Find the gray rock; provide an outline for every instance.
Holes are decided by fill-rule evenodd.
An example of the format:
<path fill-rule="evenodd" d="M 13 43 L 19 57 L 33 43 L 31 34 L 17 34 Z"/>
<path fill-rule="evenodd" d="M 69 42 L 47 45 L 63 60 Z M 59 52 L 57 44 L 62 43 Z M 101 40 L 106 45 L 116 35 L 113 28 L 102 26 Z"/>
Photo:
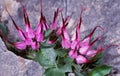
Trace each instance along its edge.
<path fill-rule="evenodd" d="M 1 42 L 0 47 L 0 76 L 42 76 L 42 74 L 44 71 L 44 69 L 38 64 L 40 63 L 34 62 L 35 61 L 25 59 L 21 57 L 17 56 L 6 48 L 4 43 L 1 39 L 0 37 L 0 44 Z"/>

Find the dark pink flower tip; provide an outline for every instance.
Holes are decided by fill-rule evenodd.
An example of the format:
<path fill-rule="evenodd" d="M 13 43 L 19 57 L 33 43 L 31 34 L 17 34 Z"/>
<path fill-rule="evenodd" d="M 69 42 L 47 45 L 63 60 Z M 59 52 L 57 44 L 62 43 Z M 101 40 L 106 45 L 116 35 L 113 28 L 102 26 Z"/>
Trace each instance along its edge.
<path fill-rule="evenodd" d="M 76 58 L 76 62 L 77 64 L 81 64 L 88 63 L 89 60 L 83 56 L 82 55 L 78 55 Z"/>
<path fill-rule="evenodd" d="M 57 18 L 60 11 L 61 13 L 61 9 L 58 8 L 56 12 L 55 10 L 53 22 L 51 26 L 51 29 L 56 30 L 57 28 Z"/>
<path fill-rule="evenodd" d="M 84 10 L 85 12 L 85 8 L 82 8 L 82 10 L 80 14 L 80 17 L 78 25 L 76 29 L 76 39 L 80 39 L 80 31 L 82 20 L 82 14 Z"/>
<path fill-rule="evenodd" d="M 29 27 L 30 29 L 30 24 L 28 15 L 25 8 L 24 9 L 24 5 L 23 7 L 24 17 L 25 25 Z"/>
<path fill-rule="evenodd" d="M 23 4 L 22 5 L 22 1 L 20 1 L 20 3 L 22 7 L 24 15 L 24 19 L 25 23 L 26 26 L 30 27 L 30 24 L 28 15 L 26 10 Z"/>
<path fill-rule="evenodd" d="M 88 36 L 89 37 L 91 38 L 97 28 L 100 28 L 103 32 L 104 30 L 104 28 L 100 26 L 96 26 Z"/>
<path fill-rule="evenodd" d="M 99 37 L 97 38 L 90 43 L 89 45 L 91 46 L 97 41 L 101 39 L 101 36 L 97 36 Z"/>
<path fill-rule="evenodd" d="M 6 7 L 6 10 L 8 13 L 14 25 L 18 32 L 20 37 L 21 37 L 21 39 L 25 40 L 26 37 L 25 36 L 24 32 L 19 28 L 10 14 L 7 9 Z"/>

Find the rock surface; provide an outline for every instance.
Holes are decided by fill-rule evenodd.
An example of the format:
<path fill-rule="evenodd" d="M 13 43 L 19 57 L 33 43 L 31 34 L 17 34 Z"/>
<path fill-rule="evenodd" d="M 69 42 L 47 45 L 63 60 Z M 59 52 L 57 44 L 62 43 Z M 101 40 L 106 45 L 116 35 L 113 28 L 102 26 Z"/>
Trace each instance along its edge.
<path fill-rule="evenodd" d="M 0 37 L 0 76 L 42 76 L 42 74 L 44 70 L 43 69 L 39 64 L 39 63 L 29 60 L 27 60 L 21 57 L 17 56 L 13 53 L 8 50 L 7 49 L 4 43 L 1 39 Z"/>
<path fill-rule="evenodd" d="M 82 33 L 82 34 L 86 34 L 93 28 L 97 25 L 100 25 L 104 27 L 105 28 L 105 32 L 103 33 L 103 37 L 102 41 L 99 42 L 99 44 L 96 44 L 97 46 L 102 44 L 104 47 L 104 45 L 113 44 L 120 44 L 120 12 L 120 0 L 43 0 L 43 11 L 45 16 L 46 16 L 48 24 L 50 24 L 52 20 L 54 11 L 59 7 L 63 8 L 63 14 L 64 16 L 68 15 L 72 17 L 71 18 L 69 26 L 68 25 L 69 32 L 73 31 L 77 20 L 78 20 L 81 8 L 85 6 L 86 10 L 83 14 Z M 0 63 L 0 76 L 7 76 L 8 73 L 8 76 L 31 76 L 36 76 L 38 75 L 36 72 L 38 71 L 34 68 L 38 65 L 37 63 L 32 61 L 26 60 L 20 57 L 16 56 L 5 48 L 4 44 L 3 46 L 2 44 L 0 47 L 2 46 L 2 50 L 0 50 L 0 60 L 2 60 Z M 105 51 L 105 56 L 104 63 L 113 66 L 114 68 L 111 74 L 111 76 L 119 76 L 120 74 L 120 50 L 117 48 L 111 47 Z M 32 26 L 36 26 L 39 20 L 39 12 L 40 7 L 39 0 L 22 0 L 24 1 L 23 3 L 25 6 L 28 12 Z M 11 7 L 9 12 L 12 12 L 12 14 L 11 14 L 15 20 L 17 24 L 19 24 L 20 27 L 24 29 L 24 25 L 22 12 L 21 7 L 19 4 L 19 1 L 21 0 L 14 1 L 16 0 L 10 0 L 11 4 L 9 4 Z M 7 18 L 3 18 L 3 20 L 6 19 L 8 20 L 8 22 L 7 26 L 11 29 L 10 31 L 9 37 L 11 40 L 13 37 L 17 39 L 16 30 L 13 30 L 14 28 L 12 23 L 8 16 L 4 16 L 5 14 L 6 13 L 2 13 L 3 16 Z M 95 36 L 96 36 L 102 33 L 98 30 L 96 34 L 95 32 Z M 5 5 L 3 3 L 0 3 L 1 8 L 2 7 Z M 32 70 L 36 70 L 36 71 L 34 74 Z M 17 7 L 12 7 L 12 5 L 14 5 Z M 25 69 L 30 69 L 29 71 Z M 38 70 L 41 70 L 39 67 Z M 2 0 L 0 0 L 0 2 L 2 2 Z M 8 1 L 6 0 L 5 0 L 6 2 Z M 5 10 L 3 8 L 1 9 Z M 7 60 L 5 60 L 4 59 L 8 59 Z M 20 68 L 18 66 L 19 64 Z M 9 57 L 10 59 L 8 60 Z M 25 66 L 30 66 L 28 67 Z M 21 68 L 21 73 L 20 71 Z M 10 38 L 11 36 L 12 38 Z M 34 65 L 35 67 L 33 67 Z M 75 25 L 72 25 L 73 24 Z M 25 63 L 27 64 L 24 64 Z M 11 66 L 8 66 L 9 65 Z M 4 67 L 6 68 L 3 68 Z M 2 74 L 4 75 L 1 75 Z"/>

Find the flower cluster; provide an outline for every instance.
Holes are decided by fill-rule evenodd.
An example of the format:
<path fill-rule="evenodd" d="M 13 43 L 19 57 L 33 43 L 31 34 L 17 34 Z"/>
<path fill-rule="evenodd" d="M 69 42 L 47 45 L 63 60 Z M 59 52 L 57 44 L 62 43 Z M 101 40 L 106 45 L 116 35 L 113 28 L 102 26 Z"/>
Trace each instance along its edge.
<path fill-rule="evenodd" d="M 103 30 L 105 29 L 100 26 L 96 26 L 93 30 L 85 39 L 81 40 L 80 39 L 80 29 L 82 21 L 82 13 L 84 10 L 84 8 L 81 12 L 79 22 L 77 25 L 75 36 L 74 34 L 72 39 L 71 40 L 67 32 L 65 26 L 64 28 L 65 24 L 63 22 L 63 26 L 62 29 L 63 27 L 62 32 L 62 43 L 61 43 L 63 48 L 71 50 L 69 52 L 69 56 L 74 59 L 76 60 L 77 64 L 80 64 L 92 62 L 92 60 L 87 60 L 93 57 L 103 50 L 100 46 L 97 50 L 91 50 L 91 46 L 97 41 L 101 38 L 101 36 L 97 36 L 99 37 L 97 38 L 91 42 L 90 41 L 92 37 L 93 34 L 98 27 L 102 30 L 105 31 Z"/>
<path fill-rule="evenodd" d="M 84 10 L 83 8 L 80 15 L 79 23 L 77 25 L 75 36 L 74 34 L 71 40 L 67 32 L 66 26 L 68 25 L 69 21 L 69 16 L 64 19 L 63 16 L 62 17 L 62 24 L 59 28 L 57 22 L 58 13 L 62 11 L 63 10 L 58 8 L 56 12 L 55 10 L 54 17 L 52 24 L 50 26 L 46 23 L 46 19 L 44 15 L 43 17 L 42 9 L 42 5 L 41 8 L 41 17 L 39 23 L 35 29 L 32 29 L 31 25 L 30 24 L 27 12 L 24 6 L 22 5 L 23 10 L 24 14 L 25 27 L 26 27 L 25 31 L 21 30 L 17 25 L 11 16 L 8 11 L 7 11 L 10 17 L 11 18 L 14 25 L 18 32 L 20 37 L 23 40 L 20 42 L 18 42 L 14 44 L 11 45 L 13 45 L 17 48 L 21 50 L 23 50 L 27 48 L 29 46 L 34 50 L 36 50 L 40 48 L 40 43 L 45 41 L 43 32 L 49 29 L 54 30 L 52 31 L 56 31 L 56 35 L 57 37 L 51 40 L 49 40 L 49 44 L 53 44 L 58 38 L 59 37 L 61 37 L 62 41 L 61 42 L 62 47 L 66 49 L 67 49 L 71 50 L 69 52 L 69 56 L 74 59 L 75 59 L 78 64 L 88 63 L 92 61 L 93 60 L 87 60 L 93 57 L 99 53 L 102 49 L 103 48 L 99 48 L 96 50 L 91 50 L 91 46 L 97 41 L 100 39 L 100 36 L 91 42 L 90 41 L 92 36 L 96 29 L 97 28 L 99 27 L 100 29 L 105 30 L 100 26 L 96 26 L 93 30 L 85 39 L 81 40 L 80 39 L 80 29 L 82 21 L 82 13 Z M 62 13 L 60 14 L 62 15 Z"/>
<path fill-rule="evenodd" d="M 104 28 L 100 26 L 96 26 L 85 38 L 81 39 L 80 28 L 81 30 L 82 18 L 82 14 L 85 10 L 84 8 L 82 9 L 78 23 L 77 23 L 74 35 L 71 38 L 67 30 L 67 28 L 66 28 L 69 23 L 70 17 L 68 16 L 64 18 L 63 19 L 62 9 L 58 8 L 54 13 L 54 17 L 52 22 L 49 26 L 49 24 L 47 24 L 45 16 L 43 15 L 42 8 L 42 0 L 40 0 L 41 2 L 40 17 L 41 15 L 40 20 L 37 26 L 33 29 L 29 21 L 28 13 L 27 12 L 25 8 L 21 3 L 23 11 L 24 17 L 25 26 L 25 30 L 20 29 L 6 8 L 6 10 L 8 13 L 16 29 L 21 40 L 20 42 L 13 43 L 4 38 L 0 29 L 0 36 L 5 40 L 16 48 L 20 50 L 28 50 L 24 52 L 26 52 L 29 53 L 25 56 L 27 56 L 31 59 L 38 61 L 44 68 L 45 66 L 45 73 L 44 71 L 45 76 L 56 76 L 57 73 L 60 76 L 64 76 L 69 72 L 74 72 L 76 76 L 87 76 L 89 73 L 89 76 L 91 76 L 96 75 L 96 70 L 96 69 L 100 71 L 100 72 L 97 73 L 98 74 L 101 76 L 103 76 L 109 73 L 110 72 L 111 68 L 112 67 L 106 66 L 99 66 L 97 65 L 101 64 L 99 60 L 101 60 L 102 56 L 103 56 L 102 51 L 111 46 L 112 45 L 103 48 L 100 46 L 99 46 L 95 49 L 92 47 L 94 43 L 101 39 L 101 35 L 97 35 L 99 36 L 97 38 L 93 38 L 93 35 L 97 28 L 101 28 L 100 29 L 103 33 L 104 29 Z M 58 23 L 58 17 L 60 12 L 61 14 L 62 23 L 60 26 Z M 103 70 L 107 71 L 108 73 L 104 72 L 103 74 Z M 88 70 L 90 69 L 94 69 L 92 71 Z M 86 75 L 83 74 L 85 71 Z M 33 55 L 34 53 L 34 57 Z"/>
<path fill-rule="evenodd" d="M 43 32 L 47 30 L 49 28 L 53 29 L 53 30 L 57 28 L 56 26 L 57 24 L 57 20 L 58 12 L 60 11 L 58 8 L 54 15 L 54 19 L 53 22 L 50 27 L 47 25 L 45 16 L 43 16 L 42 9 L 42 5 L 41 8 L 41 17 L 39 23 L 35 29 L 33 30 L 30 24 L 27 12 L 24 6 L 22 5 L 24 15 L 25 27 L 26 27 L 25 31 L 20 29 L 17 25 L 12 17 L 9 13 L 7 9 L 6 9 L 14 25 L 18 32 L 19 36 L 22 40 L 21 42 L 16 42 L 18 43 L 12 44 L 12 45 L 21 50 L 23 50 L 27 48 L 29 46 L 34 50 L 36 50 L 40 48 L 40 42 L 44 41 L 44 39 Z"/>

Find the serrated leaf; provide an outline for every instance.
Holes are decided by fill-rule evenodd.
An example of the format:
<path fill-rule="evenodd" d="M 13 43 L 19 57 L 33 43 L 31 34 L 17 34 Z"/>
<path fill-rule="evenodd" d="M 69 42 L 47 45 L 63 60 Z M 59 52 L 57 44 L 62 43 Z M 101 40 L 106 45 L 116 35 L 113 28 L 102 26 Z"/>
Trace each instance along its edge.
<path fill-rule="evenodd" d="M 51 69 L 47 69 L 44 74 L 46 76 L 65 76 L 65 73 L 60 70 L 61 69 L 55 68 L 49 68 Z"/>
<path fill-rule="evenodd" d="M 43 48 L 45 49 L 41 49 L 38 53 L 37 52 L 36 59 L 42 66 L 47 68 L 54 67 L 56 63 L 56 56 L 57 56 L 54 49 L 52 48 Z"/>
<path fill-rule="evenodd" d="M 110 72 L 112 68 L 111 67 L 106 65 L 101 65 L 103 66 L 99 66 L 93 69 L 89 74 L 89 76 L 104 76 L 108 74 L 110 73 L 108 72 Z"/>

